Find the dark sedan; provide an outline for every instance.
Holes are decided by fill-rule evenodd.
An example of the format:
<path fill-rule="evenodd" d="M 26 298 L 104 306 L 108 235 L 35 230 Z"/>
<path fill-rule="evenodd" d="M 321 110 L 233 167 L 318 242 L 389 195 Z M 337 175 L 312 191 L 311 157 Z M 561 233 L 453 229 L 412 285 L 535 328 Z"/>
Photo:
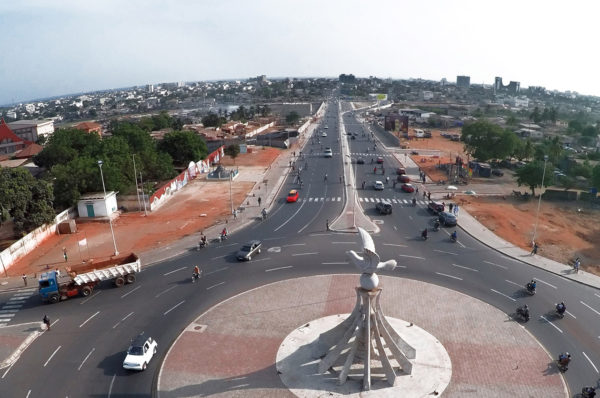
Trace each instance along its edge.
<path fill-rule="evenodd" d="M 457 224 L 457 220 L 454 214 L 447 212 L 444 211 L 439 213 L 439 220 L 441 225 L 446 226 L 456 226 Z"/>
<path fill-rule="evenodd" d="M 256 240 L 252 240 L 243 245 L 244 246 L 237 252 L 236 256 L 239 261 L 250 261 L 253 255 L 260 253 L 262 245 L 261 241 Z"/>

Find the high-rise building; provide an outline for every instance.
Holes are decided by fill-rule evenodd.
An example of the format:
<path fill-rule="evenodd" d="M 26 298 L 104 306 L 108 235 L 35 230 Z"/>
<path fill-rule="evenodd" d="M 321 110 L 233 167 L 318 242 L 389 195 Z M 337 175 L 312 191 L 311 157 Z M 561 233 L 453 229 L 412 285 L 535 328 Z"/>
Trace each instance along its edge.
<path fill-rule="evenodd" d="M 153 84 L 149 84 L 147 85 L 146 86 L 147 92 L 152 93 L 154 92 L 154 88 Z"/>
<path fill-rule="evenodd" d="M 512 94 L 516 94 L 520 92 L 520 82 L 515 81 L 511 81 L 507 86 L 503 85 L 502 81 L 502 77 L 495 77 L 494 87 L 494 91 L 495 93 L 502 92 L 507 92 Z"/>
<path fill-rule="evenodd" d="M 467 90 L 470 86 L 470 76 L 457 76 L 456 83 L 457 87 L 462 88 L 467 88 Z"/>

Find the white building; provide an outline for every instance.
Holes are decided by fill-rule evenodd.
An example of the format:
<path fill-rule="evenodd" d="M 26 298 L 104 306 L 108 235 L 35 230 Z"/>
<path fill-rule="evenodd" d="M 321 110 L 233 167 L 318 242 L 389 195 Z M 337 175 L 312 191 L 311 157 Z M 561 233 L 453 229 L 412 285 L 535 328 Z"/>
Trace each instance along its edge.
<path fill-rule="evenodd" d="M 12 111 L 7 111 L 6 114 L 7 118 L 16 119 L 17 117 L 17 113 L 15 111 L 11 110 Z"/>
<path fill-rule="evenodd" d="M 116 194 L 113 190 L 106 193 L 106 199 L 102 192 L 94 193 L 89 193 L 82 196 L 77 205 L 78 209 L 79 217 L 83 218 L 104 217 L 108 217 L 117 211 L 117 203 Z"/>
<path fill-rule="evenodd" d="M 35 142 L 37 141 L 39 137 L 46 136 L 53 134 L 54 130 L 54 124 L 53 120 L 20 120 L 13 122 L 7 123 L 10 128 L 16 135 L 25 140 Z"/>
<path fill-rule="evenodd" d="M 35 110 L 36 109 L 34 104 L 27 104 L 24 106 L 26 111 L 29 113 L 33 113 Z"/>

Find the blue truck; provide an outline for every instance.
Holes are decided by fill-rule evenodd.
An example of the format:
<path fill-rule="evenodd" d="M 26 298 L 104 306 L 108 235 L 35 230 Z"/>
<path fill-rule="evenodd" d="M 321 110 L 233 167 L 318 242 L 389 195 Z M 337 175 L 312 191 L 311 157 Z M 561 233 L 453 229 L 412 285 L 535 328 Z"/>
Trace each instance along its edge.
<path fill-rule="evenodd" d="M 79 296 L 88 297 L 100 282 L 110 280 L 118 287 L 136 282 L 136 273 L 141 271 L 141 264 L 138 256 L 131 252 L 130 254 L 113 257 L 107 260 L 101 261 L 97 261 L 91 260 L 76 268 L 71 268 L 67 269 L 67 277 L 58 277 L 57 271 L 50 271 L 42 273 L 39 279 L 39 292 L 40 296 L 44 302 L 56 303 L 72 297 Z"/>

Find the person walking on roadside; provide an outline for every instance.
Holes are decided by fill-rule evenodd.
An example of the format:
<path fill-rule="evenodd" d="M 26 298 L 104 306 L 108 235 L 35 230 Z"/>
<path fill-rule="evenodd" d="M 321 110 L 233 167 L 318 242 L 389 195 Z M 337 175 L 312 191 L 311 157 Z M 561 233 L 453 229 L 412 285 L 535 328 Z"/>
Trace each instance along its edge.
<path fill-rule="evenodd" d="M 580 259 L 581 258 L 577 257 L 574 262 L 574 269 L 575 273 L 578 273 L 580 265 Z"/>
<path fill-rule="evenodd" d="M 43 322 L 46 326 L 46 330 L 49 331 L 51 326 L 50 320 L 49 319 L 46 314 L 45 314 L 43 318 Z"/>
<path fill-rule="evenodd" d="M 63 256 L 66 263 L 68 260 L 67 252 L 66 247 L 63 247 Z"/>
<path fill-rule="evenodd" d="M 329 231 L 330 231 L 329 222 L 328 218 L 326 221 L 326 230 Z"/>
<path fill-rule="evenodd" d="M 259 196 L 257 200 L 258 202 L 258 206 L 260 207 L 262 200 L 260 196 Z"/>
<path fill-rule="evenodd" d="M 24 275 L 23 273 L 22 278 L 24 282 L 24 286 L 27 286 L 27 277 L 25 273 Z"/>
<path fill-rule="evenodd" d="M 538 244 L 535 242 L 534 241 L 532 250 L 530 254 L 532 255 L 536 255 L 539 248 Z"/>

